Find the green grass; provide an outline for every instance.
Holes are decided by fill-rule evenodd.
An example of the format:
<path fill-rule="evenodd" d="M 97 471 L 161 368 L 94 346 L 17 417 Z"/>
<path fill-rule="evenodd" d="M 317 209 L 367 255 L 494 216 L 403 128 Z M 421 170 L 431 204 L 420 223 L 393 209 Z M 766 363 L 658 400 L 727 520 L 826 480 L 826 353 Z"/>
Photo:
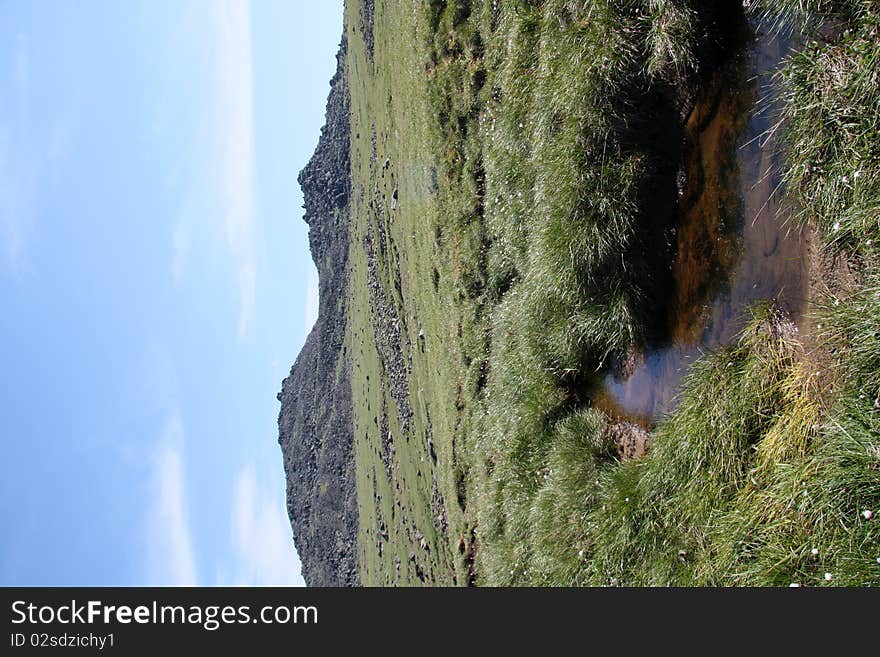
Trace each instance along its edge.
<path fill-rule="evenodd" d="M 842 35 L 831 39 L 811 39 L 800 53 L 793 57 L 784 74 L 783 89 L 788 150 L 786 183 L 802 211 L 803 219 L 819 225 L 825 238 L 838 247 L 853 251 L 876 254 L 877 240 L 880 235 L 877 213 L 880 208 L 880 154 L 877 147 L 880 136 L 880 83 L 876 74 L 880 67 L 880 42 L 877 38 L 880 16 L 875 3 L 853 2 L 846 4 L 852 8 L 847 18 L 840 18 Z"/>
<path fill-rule="evenodd" d="M 475 566 L 480 585 L 880 585 L 880 523 L 861 512 L 880 512 L 880 285 L 877 273 L 880 89 L 877 80 L 880 11 L 872 1 L 779 1 L 760 6 L 781 30 L 803 25 L 805 44 L 778 76 L 786 190 L 802 222 L 817 232 L 829 257 L 845 258 L 854 272 L 814 299 L 800 333 L 771 305 L 758 306 L 738 341 L 698 360 L 684 380 L 679 407 L 655 426 L 651 453 L 636 461 L 620 462 L 609 434 L 610 419 L 592 403 L 609 368 L 650 343 L 662 329 L 663 308 L 651 303 L 669 283 L 664 233 L 674 222 L 683 99 L 735 51 L 741 33 L 718 7 L 687 0 L 503 1 L 434 0 L 416 8 L 400 1 L 376 4 L 376 58 L 370 63 L 357 32 L 357 3 L 347 6 L 352 96 L 352 165 L 354 216 L 349 344 L 356 366 L 352 375 L 360 516 L 360 571 L 365 584 L 466 584 Z M 374 334 L 364 236 L 381 225 L 387 240 L 377 268 L 409 338 L 401 346 L 412 364 L 407 380 L 414 413 L 411 431 L 405 436 Z M 391 477 L 386 471 L 380 422 L 384 402 L 395 447 Z M 399 188 L 399 209 L 379 213 L 371 203 L 376 189 L 386 208 L 392 207 L 393 178 Z M 444 531 L 434 518 L 439 493 L 449 523 Z M 370 159 L 373 124 L 378 136 L 378 158 Z M 818 29 L 832 15 L 837 30 Z M 476 535 L 476 565 L 467 561 Z"/>
<path fill-rule="evenodd" d="M 359 3 L 349 2 L 346 7 L 352 116 L 351 134 L 353 196 L 348 344 L 353 360 L 352 389 L 359 514 L 359 557 L 361 580 L 366 585 L 436 585 L 467 584 L 469 565 L 458 544 L 468 545 L 473 531 L 464 514 L 463 464 L 457 457 L 459 383 L 463 378 L 458 335 L 463 321 L 458 311 L 448 312 L 458 294 L 451 273 L 440 258 L 434 227 L 441 213 L 434 184 L 438 164 L 429 132 L 433 114 L 428 105 L 423 49 L 413 50 L 411 38 L 426 39 L 424 16 L 414 14 L 410 2 L 376 3 L 374 60 L 369 61 L 358 26 Z M 407 389 L 414 416 L 406 432 L 373 331 L 378 321 L 369 292 L 368 260 L 364 240 L 369 230 L 376 238 L 376 259 L 379 283 L 398 316 L 401 334 L 400 345 L 407 368 Z M 394 446 L 390 471 L 383 460 L 385 437 L 382 426 L 383 407 Z M 371 134 L 376 129 L 376 159 L 372 158 Z M 435 518 L 439 509 L 446 513 L 446 527 Z M 418 336 L 421 329 L 425 336 L 423 350 Z M 380 248 L 378 235 L 384 233 L 384 249 Z M 427 442 L 434 446 L 435 462 Z"/>

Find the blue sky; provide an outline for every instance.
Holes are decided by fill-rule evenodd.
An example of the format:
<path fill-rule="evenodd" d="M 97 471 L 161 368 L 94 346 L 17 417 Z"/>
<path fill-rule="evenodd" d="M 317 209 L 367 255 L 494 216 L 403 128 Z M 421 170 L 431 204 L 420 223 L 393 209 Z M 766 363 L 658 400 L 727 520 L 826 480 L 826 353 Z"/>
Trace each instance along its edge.
<path fill-rule="evenodd" d="M 276 429 L 280 383 L 299 351 L 317 311 L 317 281 L 308 250 L 297 175 L 316 145 L 342 27 L 342 3 L 283 0 L 64 2 L 13 0 L 0 3 L 0 365 L 3 376 L 0 427 L 3 445 L 0 514 L 0 585 L 294 584 L 302 581 L 285 508 L 285 485 Z"/>

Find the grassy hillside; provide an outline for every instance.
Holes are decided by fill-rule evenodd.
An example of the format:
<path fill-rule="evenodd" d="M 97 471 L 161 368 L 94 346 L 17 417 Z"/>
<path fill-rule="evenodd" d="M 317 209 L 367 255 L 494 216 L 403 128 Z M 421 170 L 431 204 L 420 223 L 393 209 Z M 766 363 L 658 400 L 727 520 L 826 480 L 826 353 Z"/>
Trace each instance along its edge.
<path fill-rule="evenodd" d="M 351 96 L 351 216 L 346 350 L 350 355 L 358 513 L 358 564 L 364 584 L 615 585 L 880 585 L 880 458 L 880 277 L 876 270 L 880 227 L 880 9 L 869 1 L 768 0 L 748 16 L 741 3 L 668 0 L 362 2 L 349 0 L 346 7 L 347 71 Z M 757 89 L 758 103 L 781 108 L 773 123 L 784 144 L 778 160 L 789 208 L 816 240 L 811 253 L 810 308 L 796 323 L 771 300 L 741 311 L 750 318 L 738 339 L 709 352 L 685 376 L 676 411 L 659 418 L 626 417 L 606 396 L 602 382 L 611 374 L 624 374 L 639 355 L 674 338 L 675 317 L 668 290 L 676 289 L 687 191 L 703 185 L 703 169 L 691 167 L 703 109 L 715 113 L 749 78 L 747 51 L 758 21 L 767 30 L 803 33 L 802 44 L 779 71 L 773 89 Z M 715 194 L 700 211 L 717 215 L 704 221 L 736 231 L 717 217 L 737 205 Z M 736 140 L 720 131 L 715 144 L 735 158 Z M 707 282 L 689 292 L 698 306 L 715 288 Z"/>
<path fill-rule="evenodd" d="M 434 237 L 441 210 L 438 201 L 436 159 L 432 141 L 422 49 L 413 46 L 424 40 L 422 15 L 408 2 L 381 2 L 367 12 L 357 3 L 346 4 L 352 105 L 352 263 L 350 347 L 355 365 L 352 373 L 355 449 L 359 511 L 359 561 L 364 584 L 463 584 L 468 582 L 467 548 L 458 551 L 458 539 L 471 540 L 464 517 L 464 491 L 454 449 L 461 359 L 457 335 L 457 310 L 451 306 L 445 269 L 441 282 L 442 256 Z"/>

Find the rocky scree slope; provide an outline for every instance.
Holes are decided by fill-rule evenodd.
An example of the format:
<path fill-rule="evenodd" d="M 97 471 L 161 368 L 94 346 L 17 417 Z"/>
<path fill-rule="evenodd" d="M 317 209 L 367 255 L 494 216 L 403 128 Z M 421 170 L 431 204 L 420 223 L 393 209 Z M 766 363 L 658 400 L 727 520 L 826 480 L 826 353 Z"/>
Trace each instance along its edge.
<path fill-rule="evenodd" d="M 325 122 L 315 153 L 297 178 L 303 190 L 311 253 L 319 274 L 320 297 L 318 318 L 277 397 L 281 403 L 278 425 L 287 483 L 287 505 L 305 581 L 310 586 L 351 586 L 359 584 L 357 557 L 357 514 L 351 410 L 350 357 L 346 352 L 345 341 L 348 277 L 350 165 L 349 141 L 350 121 L 350 100 L 346 69 L 346 42 L 344 37 L 337 55 L 337 71 L 331 82 Z"/>

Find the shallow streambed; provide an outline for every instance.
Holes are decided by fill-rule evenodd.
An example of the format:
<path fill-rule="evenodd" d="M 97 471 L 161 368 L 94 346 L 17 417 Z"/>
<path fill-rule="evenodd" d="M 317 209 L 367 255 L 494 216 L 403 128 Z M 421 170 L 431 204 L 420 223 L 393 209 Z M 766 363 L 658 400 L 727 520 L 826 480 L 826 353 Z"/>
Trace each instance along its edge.
<path fill-rule="evenodd" d="M 622 373 L 607 375 L 602 405 L 616 413 L 648 423 L 674 409 L 681 380 L 693 362 L 708 349 L 730 342 L 748 319 L 747 308 L 756 301 L 774 299 L 798 324 L 808 296 L 807 236 L 790 218 L 781 202 L 782 194 L 778 163 L 778 132 L 773 105 L 768 101 L 772 76 L 791 47 L 790 39 L 759 34 L 750 48 L 745 75 L 724 74 L 701 97 L 688 121 L 685 151 L 685 182 L 681 185 L 681 208 L 675 234 L 677 253 L 673 266 L 675 284 L 668 301 L 670 310 L 669 343 L 650 348 Z"/>

